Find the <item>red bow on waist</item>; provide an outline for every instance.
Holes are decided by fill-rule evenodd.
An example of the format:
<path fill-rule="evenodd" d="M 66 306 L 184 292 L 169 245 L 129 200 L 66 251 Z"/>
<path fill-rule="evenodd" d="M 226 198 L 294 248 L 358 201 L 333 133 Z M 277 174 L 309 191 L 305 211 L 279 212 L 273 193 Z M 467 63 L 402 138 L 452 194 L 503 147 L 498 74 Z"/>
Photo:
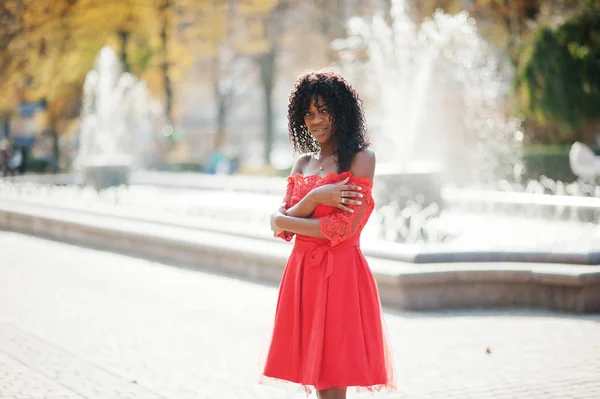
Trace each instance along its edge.
<path fill-rule="evenodd" d="M 334 253 L 342 249 L 360 246 L 359 237 L 357 236 L 344 241 L 333 247 L 329 246 L 329 241 L 321 239 L 301 236 L 297 235 L 295 245 L 296 248 L 305 251 L 305 261 L 308 266 L 313 267 L 318 267 L 322 265 L 326 262 L 325 277 L 326 279 L 333 273 L 334 257 Z"/>

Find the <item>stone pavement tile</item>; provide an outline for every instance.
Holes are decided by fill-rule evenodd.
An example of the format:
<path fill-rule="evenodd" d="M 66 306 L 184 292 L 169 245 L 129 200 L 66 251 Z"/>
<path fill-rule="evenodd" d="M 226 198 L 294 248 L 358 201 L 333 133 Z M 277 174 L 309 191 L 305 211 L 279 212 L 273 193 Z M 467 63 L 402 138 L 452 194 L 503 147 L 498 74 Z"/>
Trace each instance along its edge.
<path fill-rule="evenodd" d="M 0 323 L 0 353 L 23 362 L 35 372 L 88 397 L 113 397 L 188 399 L 280 399 L 307 398 L 300 390 L 286 390 L 258 383 L 258 360 L 264 335 L 272 318 L 277 294 L 277 288 L 118 255 L 0 231 Z M 546 398 L 552 395 L 580 399 L 599 398 L 600 352 L 600 315 L 571 315 L 521 310 L 491 311 L 400 312 L 386 309 L 385 318 L 396 362 L 398 391 L 391 394 L 357 394 L 351 389 L 348 398 L 375 397 L 395 399 L 479 399 Z M 12 363 L 8 367 L 11 373 L 19 368 Z M 0 387 L 5 379 L 0 368 Z"/>
<path fill-rule="evenodd" d="M 159 399 L 160 396 L 146 390 L 131 382 L 123 379 L 60 348 L 5 322 L 0 322 L 0 352 L 6 354 L 31 370 L 31 374 L 39 374 L 52 383 L 61 387 L 63 391 L 70 391 L 78 393 L 80 397 L 91 397 L 101 399 L 131 399 L 138 398 Z M 30 386 L 30 381 L 22 382 L 23 386 L 9 383 L 11 379 L 7 379 L 9 388 L 13 388 L 12 396 L 19 397 L 19 393 L 13 390 L 21 388 L 23 393 L 35 392 L 36 398 L 39 393 L 49 397 L 57 393 L 64 396 L 63 392 L 55 392 Z M 2 375 L 2 384 L 4 385 L 6 379 Z"/>
<path fill-rule="evenodd" d="M 0 398 L 29 399 L 55 398 L 77 399 L 84 397 L 70 390 L 54 380 L 35 371 L 26 365 L 0 350 Z"/>

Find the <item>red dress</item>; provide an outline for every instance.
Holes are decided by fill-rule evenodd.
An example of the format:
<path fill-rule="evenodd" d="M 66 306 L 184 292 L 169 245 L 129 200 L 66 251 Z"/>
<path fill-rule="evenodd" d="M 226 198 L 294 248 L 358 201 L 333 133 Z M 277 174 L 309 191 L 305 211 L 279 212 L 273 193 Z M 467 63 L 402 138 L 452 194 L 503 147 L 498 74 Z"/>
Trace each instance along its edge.
<path fill-rule="evenodd" d="M 312 217 L 321 219 L 320 230 L 325 238 L 314 238 L 298 234 L 282 277 L 270 345 L 262 376 L 301 384 L 310 393 L 310 385 L 318 390 L 340 387 L 355 387 L 376 390 L 394 387 L 392 357 L 385 337 L 379 295 L 374 277 L 359 247 L 360 234 L 374 208 L 374 202 L 371 195 L 372 179 L 354 177 L 349 171 L 338 174 L 330 173 L 323 177 L 316 175 L 305 176 L 298 174 L 289 177 L 285 200 L 287 208 L 293 206 L 315 187 L 336 182 L 350 176 L 349 184 L 362 186 L 363 197 L 361 206 L 352 206 L 354 213 L 319 204 Z M 291 236 L 279 236 L 289 241 Z"/>

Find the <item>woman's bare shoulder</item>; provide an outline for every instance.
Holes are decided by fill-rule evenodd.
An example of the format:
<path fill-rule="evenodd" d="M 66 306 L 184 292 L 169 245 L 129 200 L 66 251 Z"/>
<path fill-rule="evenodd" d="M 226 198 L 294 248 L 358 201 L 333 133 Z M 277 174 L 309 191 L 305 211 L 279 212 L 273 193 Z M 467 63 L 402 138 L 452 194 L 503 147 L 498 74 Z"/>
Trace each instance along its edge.
<path fill-rule="evenodd" d="M 296 173 L 303 174 L 303 171 L 306 166 L 310 161 L 312 157 L 312 154 L 308 153 L 310 154 L 303 154 L 299 156 L 296 160 L 294 165 L 290 173 L 291 176 L 294 176 Z"/>
<path fill-rule="evenodd" d="M 371 148 L 366 148 L 355 154 L 351 167 L 351 173 L 356 177 L 368 177 L 373 179 L 374 175 L 376 160 L 375 152 Z"/>

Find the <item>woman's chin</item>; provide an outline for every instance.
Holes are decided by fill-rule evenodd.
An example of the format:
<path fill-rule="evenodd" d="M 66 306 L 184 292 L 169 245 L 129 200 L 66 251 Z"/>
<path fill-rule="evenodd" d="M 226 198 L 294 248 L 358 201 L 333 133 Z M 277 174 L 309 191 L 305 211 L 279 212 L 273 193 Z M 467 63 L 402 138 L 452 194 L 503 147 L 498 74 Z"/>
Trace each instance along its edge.
<path fill-rule="evenodd" d="M 329 142 L 331 138 L 330 135 L 324 134 L 322 135 L 313 135 L 314 139 L 321 145 L 325 144 Z"/>

